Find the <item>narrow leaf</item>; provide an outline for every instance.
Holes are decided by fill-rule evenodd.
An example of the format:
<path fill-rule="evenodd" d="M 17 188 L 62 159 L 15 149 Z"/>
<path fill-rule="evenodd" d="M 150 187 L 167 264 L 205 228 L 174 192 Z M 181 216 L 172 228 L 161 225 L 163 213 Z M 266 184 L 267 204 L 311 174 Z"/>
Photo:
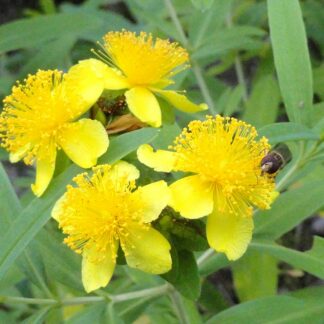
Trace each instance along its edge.
<path fill-rule="evenodd" d="M 249 248 L 255 251 L 262 253 L 266 253 L 279 259 L 287 263 L 288 263 L 296 268 L 301 269 L 314 275 L 324 280 L 324 261 L 323 257 L 324 253 L 324 238 L 315 237 L 313 246 L 311 250 L 306 252 L 302 252 L 290 249 L 279 245 L 274 243 L 269 242 L 255 241 L 251 243 Z"/>
<path fill-rule="evenodd" d="M 275 295 L 277 290 L 277 282 L 278 278 L 277 261 L 271 256 L 267 254 L 261 253 L 258 251 L 253 251 L 249 250 L 243 257 L 233 264 L 232 271 L 234 282 L 235 290 L 241 302 L 268 296 Z"/>
<path fill-rule="evenodd" d="M 305 126 L 295 123 L 289 122 L 283 122 L 281 123 L 270 124 L 263 127 L 258 130 L 259 136 L 264 136 L 268 138 L 271 144 L 275 144 L 281 142 L 292 141 L 307 140 L 311 140 L 315 141 L 320 139 L 320 136 L 314 131 L 310 129 Z"/>
<path fill-rule="evenodd" d="M 254 237 L 265 237 L 273 239 L 277 239 L 282 235 L 290 230 L 323 206 L 324 188 L 323 181 L 317 181 L 308 183 L 297 189 L 291 190 L 280 195 L 273 204 L 270 210 L 258 211 L 255 216 L 255 228 Z"/>
<path fill-rule="evenodd" d="M 270 32 L 276 70 L 278 75 L 279 83 L 288 116 L 291 121 L 299 123 L 309 124 L 312 108 L 313 86 L 311 66 L 307 44 L 307 40 L 300 6 L 298 0 L 267 0 Z"/>

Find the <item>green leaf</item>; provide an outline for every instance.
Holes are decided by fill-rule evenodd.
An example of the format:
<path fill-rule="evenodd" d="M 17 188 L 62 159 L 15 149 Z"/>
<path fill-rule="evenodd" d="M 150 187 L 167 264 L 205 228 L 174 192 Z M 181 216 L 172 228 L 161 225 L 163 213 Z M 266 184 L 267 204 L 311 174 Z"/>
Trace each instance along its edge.
<path fill-rule="evenodd" d="M 211 37 L 205 39 L 205 44 L 196 50 L 192 55 L 192 59 L 200 59 L 208 57 L 213 57 L 223 55 L 230 51 L 235 50 L 253 50 L 261 48 L 263 44 L 260 37 L 264 35 L 264 31 L 261 29 L 249 26 L 236 26 L 229 29 L 219 29 L 217 33 L 213 33 Z"/>
<path fill-rule="evenodd" d="M 230 265 L 230 262 L 223 253 L 219 253 L 213 255 L 206 260 L 203 264 L 199 266 L 199 271 L 200 275 L 205 276 L 206 276 L 215 272 Z"/>
<path fill-rule="evenodd" d="M 200 280 L 198 272 L 198 269 L 195 258 L 192 252 L 184 250 L 180 250 L 182 251 L 177 251 L 177 263 L 176 272 L 173 268 L 169 273 L 161 276 L 167 280 L 185 297 L 191 300 L 197 300 L 200 294 Z"/>
<path fill-rule="evenodd" d="M 0 279 L 32 239 L 49 219 L 51 209 L 55 201 L 64 193 L 66 185 L 70 183 L 72 177 L 82 170 L 74 166 L 72 166 L 53 181 L 51 185 L 43 197 L 34 199 L 15 219 L 11 224 L 6 233 L 2 238 L 0 242 Z"/>
<path fill-rule="evenodd" d="M 232 0 L 218 0 L 213 2 L 212 7 L 206 12 L 198 11 L 194 11 L 190 16 L 190 20 L 188 24 L 188 28 L 189 40 L 194 49 L 200 48 L 201 44 L 205 42 L 205 39 L 209 37 L 211 33 L 220 28 L 224 22 L 227 15 L 231 8 Z"/>
<path fill-rule="evenodd" d="M 2 184 L 0 190 L 0 199 L 1 217 L 0 234 L 4 236 L 10 226 L 16 218 L 22 209 L 21 205 L 8 178 L 6 173 L 1 164 L 0 165 L 0 183 Z M 32 245 L 25 250 L 20 258 L 16 262 L 20 270 L 36 285 L 43 290 L 49 295 L 49 291 L 46 285 L 46 274 L 45 274 L 43 261 L 36 246 Z"/>
<path fill-rule="evenodd" d="M 254 217 L 255 223 L 255 228 L 254 237 L 264 237 L 273 239 L 277 239 L 282 235 L 290 230 L 323 206 L 324 189 L 323 180 L 308 183 L 301 187 L 293 190 L 290 190 L 280 195 L 273 204 L 270 210 L 258 211 Z"/>
<path fill-rule="evenodd" d="M 2 238 L 0 242 L 0 279 L 28 244 L 39 231 L 43 227 L 50 217 L 51 210 L 56 200 L 64 193 L 66 185 L 70 183 L 72 178 L 83 170 L 73 165 L 54 179 L 44 195 L 40 198 L 35 198 L 19 215 L 12 223 L 6 233 Z M 139 145 L 152 141 L 157 134 L 157 130 L 148 128 L 118 136 L 112 139 L 107 153 L 100 159 L 100 163 L 114 163 L 123 157 L 136 149 Z"/>
<path fill-rule="evenodd" d="M 305 126 L 296 123 L 288 122 L 283 122 L 281 123 L 269 124 L 259 129 L 258 132 L 260 137 L 263 136 L 267 137 L 272 145 L 282 142 L 290 141 L 309 140 L 313 140 L 315 141 L 320 139 L 320 135 Z"/>
<path fill-rule="evenodd" d="M 45 307 L 35 312 L 35 313 L 19 323 L 23 324 L 39 324 L 44 323 L 44 320 L 50 308 L 51 307 Z"/>
<path fill-rule="evenodd" d="M 67 13 L 55 14 L 47 16 L 39 16 L 28 19 L 23 19 L 5 24 L 0 27 L 0 53 L 23 48 L 30 48 L 46 41 L 52 40 L 65 35 L 72 34 L 79 35 L 87 31 L 101 27 L 102 21 L 93 15 L 88 15 L 82 12 L 75 12 L 73 13 Z M 92 24 L 88 24 L 90 20 Z"/>
<path fill-rule="evenodd" d="M 40 5 L 42 9 L 45 14 L 52 14 L 56 12 L 56 8 L 55 5 L 54 0 L 40 0 Z"/>
<path fill-rule="evenodd" d="M 258 300 L 246 302 L 233 307 L 218 314 L 206 322 L 206 324 L 216 324 L 220 323 L 225 324 L 239 323 L 244 324 L 272 324 L 276 323 L 285 324 L 308 323 L 321 323 L 320 319 L 323 319 L 324 313 L 324 309 L 322 299 L 320 299 L 312 303 L 307 301 L 307 299 L 302 299 L 286 296 L 277 296 L 273 297 L 267 297 L 258 299 Z"/>
<path fill-rule="evenodd" d="M 81 281 L 81 257 L 68 248 L 63 242 L 63 237 L 55 235 L 48 230 L 42 229 L 36 237 L 36 242 L 41 253 L 42 254 L 46 269 L 46 271 L 51 279 L 61 283 L 67 286 L 80 291 L 84 291 Z"/>
<path fill-rule="evenodd" d="M 233 264 L 232 271 L 234 282 L 235 290 L 241 302 L 268 296 L 276 295 L 278 278 L 277 261 L 273 257 L 258 251 L 250 251 L 250 248 L 247 253 L 243 255 L 243 257 Z"/>
<path fill-rule="evenodd" d="M 246 103 L 246 109 L 242 118 L 254 126 L 258 128 L 262 126 L 267 124 L 274 123 L 276 119 L 279 105 L 280 97 L 279 87 L 278 86 L 272 75 L 263 75 L 256 83 L 252 89 L 251 95 Z"/>
<path fill-rule="evenodd" d="M 229 304 L 222 294 L 217 288 L 218 283 L 213 283 L 206 278 L 203 282 L 202 287 L 201 295 L 199 299 L 199 305 L 203 308 L 204 312 L 208 312 L 208 315 L 213 315 L 229 307 Z"/>
<path fill-rule="evenodd" d="M 270 34 L 273 50 L 275 65 L 279 80 L 279 84 L 289 119 L 294 122 L 300 123 L 309 124 L 312 111 L 313 90 L 312 73 L 310 59 L 307 44 L 307 40 L 303 21 L 302 14 L 298 0 L 267 0 L 270 30 Z"/>
<path fill-rule="evenodd" d="M 77 313 L 72 317 L 65 321 L 66 324 L 75 324 L 96 323 L 100 323 L 103 317 L 105 311 L 106 303 L 96 303 L 98 304 L 91 305 L 86 307 L 81 311 Z"/>
<path fill-rule="evenodd" d="M 196 303 L 192 300 L 186 298 L 182 296 L 178 296 L 180 297 L 180 302 L 182 303 L 184 311 L 186 315 L 187 322 L 185 323 L 192 324 L 199 324 L 203 323 L 201 316 L 197 308 Z"/>
<path fill-rule="evenodd" d="M 230 90 L 230 88 L 228 88 L 229 92 L 225 91 L 221 97 L 216 105 L 216 107 L 220 110 L 218 111 L 222 111 L 224 116 L 230 116 L 234 113 L 238 111 L 239 111 L 241 99 L 242 99 L 244 91 L 243 86 L 239 85 L 234 88 L 234 89 Z"/>
<path fill-rule="evenodd" d="M 324 253 L 324 238 L 319 237 L 315 237 L 313 246 L 311 250 L 306 252 L 302 252 L 290 249 L 271 242 L 254 241 L 250 244 L 249 248 L 260 253 L 266 253 L 283 261 L 290 264 L 296 268 L 301 269 L 310 273 L 324 280 L 324 261 L 323 257 Z"/>
<path fill-rule="evenodd" d="M 98 164 L 111 163 L 115 162 L 121 159 L 138 148 L 140 145 L 144 144 L 149 143 L 155 139 L 159 135 L 160 130 L 155 128 L 144 128 L 139 130 L 123 134 L 119 136 L 112 139 L 107 152 L 99 159 Z"/>
<path fill-rule="evenodd" d="M 58 39 L 43 45 L 29 61 L 26 62 L 20 72 L 21 78 L 26 76 L 29 73 L 35 73 L 39 69 L 62 69 L 65 67 L 64 65 L 71 50 L 76 41 L 76 37 L 68 34 L 69 35 L 64 35 Z"/>
<path fill-rule="evenodd" d="M 213 4 L 214 0 L 191 0 L 192 4 L 194 5 L 196 9 L 200 9 L 198 10 L 204 11 L 210 8 Z"/>
<path fill-rule="evenodd" d="M 318 96 L 324 100 L 324 64 L 321 64 L 320 66 L 313 70 L 314 86 L 314 91 Z"/>

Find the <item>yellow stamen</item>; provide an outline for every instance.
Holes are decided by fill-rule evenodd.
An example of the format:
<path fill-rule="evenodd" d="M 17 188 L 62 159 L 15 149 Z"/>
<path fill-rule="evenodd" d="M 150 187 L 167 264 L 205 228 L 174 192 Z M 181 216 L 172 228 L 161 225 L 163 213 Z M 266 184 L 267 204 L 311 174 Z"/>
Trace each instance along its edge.
<path fill-rule="evenodd" d="M 26 164 L 31 164 L 40 147 L 44 145 L 48 145 L 49 141 L 54 141 L 56 146 L 60 128 L 68 126 L 65 124 L 76 118 L 80 113 L 76 110 L 71 111 L 71 98 L 76 97 L 74 101 L 81 100 L 77 95 L 73 96 L 73 89 L 69 89 L 69 96 L 63 94 L 65 90 L 62 86 L 63 77 L 63 73 L 57 70 L 51 71 L 39 71 L 34 75 L 29 75 L 27 79 L 23 83 L 13 87 L 12 94 L 4 99 L 4 108 L 0 118 L 0 136 L 2 140 L 2 146 L 12 153 L 22 152 L 23 157 Z"/>
<path fill-rule="evenodd" d="M 172 43 L 168 40 L 163 40 L 158 38 L 154 41 L 152 35 L 142 32 L 137 36 L 136 33 L 128 31 L 122 31 L 120 32 L 110 32 L 104 36 L 104 49 L 107 54 L 101 53 L 105 60 L 108 64 L 118 68 L 126 77 L 129 83 L 135 86 L 137 85 L 147 86 L 156 84 L 165 80 L 186 67 L 184 63 L 188 62 L 188 54 L 186 50 L 181 47 L 176 43 Z"/>
<path fill-rule="evenodd" d="M 262 158 L 266 155 L 270 148 L 267 139 L 263 138 L 256 140 L 257 132 L 255 128 L 245 122 L 232 118 L 217 116 L 214 118 L 209 116 L 206 121 L 193 121 L 189 124 L 188 129 L 184 129 L 180 136 L 176 138 L 174 146 L 170 147 L 176 152 L 177 160 L 175 166 L 176 170 L 198 174 L 207 182 L 209 182 L 211 187 L 214 191 L 215 206 L 221 211 L 226 211 L 241 215 L 252 215 L 252 207 L 255 206 L 264 209 L 268 208 L 272 200 L 272 193 L 274 189 L 274 177 L 263 173 L 260 166 Z"/>
<path fill-rule="evenodd" d="M 99 167 L 93 168 L 94 174 L 90 177 L 85 173 L 81 174 L 74 178 L 77 187 L 68 186 L 62 207 L 63 212 L 59 219 L 59 224 L 63 231 L 68 236 L 64 241 L 69 247 L 81 254 L 85 245 L 94 247 L 97 252 L 96 256 L 101 255 L 101 259 L 93 260 L 91 262 L 100 262 L 111 251 L 116 251 L 115 244 L 119 241 L 127 256 L 127 239 L 129 235 L 129 230 L 135 225 L 148 230 L 149 226 L 141 221 L 141 217 L 143 202 L 139 199 L 135 199 L 133 193 L 136 187 L 134 181 L 129 181 L 126 176 L 113 177 L 110 175 L 111 165 L 105 165 Z M 112 255 L 112 259 L 115 261 L 117 255 Z"/>

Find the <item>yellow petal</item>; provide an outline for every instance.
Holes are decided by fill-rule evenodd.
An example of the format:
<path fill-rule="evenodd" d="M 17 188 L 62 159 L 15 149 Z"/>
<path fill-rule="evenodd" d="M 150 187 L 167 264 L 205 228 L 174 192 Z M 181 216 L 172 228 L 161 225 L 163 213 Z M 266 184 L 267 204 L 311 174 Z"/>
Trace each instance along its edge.
<path fill-rule="evenodd" d="M 104 72 L 107 67 L 103 62 L 93 59 L 81 61 L 79 63 L 71 67 L 67 74 L 64 76 L 63 89 L 62 95 L 75 101 L 70 103 L 69 110 L 75 110 L 75 117 L 78 117 L 88 110 L 97 100 L 103 91 L 104 89 Z"/>
<path fill-rule="evenodd" d="M 118 245 L 116 242 L 113 247 L 114 251 L 110 251 L 107 255 L 103 257 L 101 253 L 98 253 L 94 247 L 85 247 L 83 251 L 82 266 L 82 279 L 83 285 L 87 293 L 88 293 L 99 288 L 104 287 L 108 284 L 112 277 L 115 267 L 115 258 L 118 247 Z"/>
<path fill-rule="evenodd" d="M 138 87 L 134 87 L 125 93 L 127 103 L 130 110 L 137 118 L 153 127 L 161 127 L 161 112 L 159 104 L 154 94 L 145 88 Z"/>
<path fill-rule="evenodd" d="M 176 158 L 175 153 L 168 151 L 162 150 L 158 150 L 154 152 L 152 147 L 148 144 L 144 144 L 139 147 L 137 151 L 137 156 L 139 161 L 149 167 L 154 169 L 155 171 L 162 172 L 171 172 L 174 168 L 174 166 Z"/>
<path fill-rule="evenodd" d="M 15 163 L 21 160 L 26 154 L 30 149 L 31 146 L 30 143 L 29 143 L 22 147 L 18 150 L 16 152 L 10 153 L 9 158 L 9 159 L 11 163 Z"/>
<path fill-rule="evenodd" d="M 151 227 L 144 228 L 144 227 L 134 223 L 129 229 L 129 236 L 125 239 L 123 248 L 124 250 L 127 263 L 130 267 L 136 268 L 149 273 L 155 274 L 159 274 L 167 272 L 171 269 L 172 263 L 170 252 L 171 246 L 161 233 Z"/>
<path fill-rule="evenodd" d="M 207 110 L 208 108 L 207 104 L 204 103 L 197 105 L 190 101 L 186 96 L 170 90 L 163 90 L 155 89 L 151 91 L 153 91 L 157 93 L 161 96 L 172 105 L 176 108 L 182 111 L 192 113 Z"/>
<path fill-rule="evenodd" d="M 130 181 L 135 180 L 139 178 L 140 174 L 139 170 L 133 165 L 124 161 L 120 161 L 116 163 L 115 163 L 109 172 L 109 177 L 111 178 L 115 178 L 118 183 L 118 179 L 126 177 L 127 181 Z"/>
<path fill-rule="evenodd" d="M 59 142 L 60 145 L 71 160 L 78 165 L 84 168 L 88 168 L 96 164 L 97 158 L 107 151 L 109 143 L 107 134 L 101 123 L 95 120 L 86 119 L 82 119 L 76 122 L 68 124 L 61 132 Z"/>
<path fill-rule="evenodd" d="M 63 213 L 64 214 L 63 204 L 65 199 L 66 199 L 66 195 L 64 194 L 57 200 L 53 208 L 51 213 L 51 217 L 57 221 L 58 223 L 60 218 L 60 217 Z"/>
<path fill-rule="evenodd" d="M 53 176 L 55 168 L 56 152 L 56 147 L 54 141 L 50 141 L 47 145 L 42 146 L 39 150 L 37 154 L 36 161 L 36 177 L 35 184 L 32 185 L 31 188 L 35 195 L 39 197 L 42 195 L 47 188 Z"/>
<path fill-rule="evenodd" d="M 158 218 L 161 212 L 167 205 L 169 201 L 170 197 L 170 191 L 165 181 L 161 180 L 139 188 L 134 194 L 138 197 L 143 201 L 143 205 L 141 211 L 143 214 L 143 222 L 151 222 Z"/>
<path fill-rule="evenodd" d="M 216 250 L 216 251 L 225 253 L 229 260 L 235 260 L 241 257 L 245 252 L 250 241 L 251 241 L 253 228 L 254 226 L 252 217 L 243 217 L 231 213 L 219 212 L 218 210 L 214 210 L 212 214 L 208 216 L 206 229 L 207 233 L 207 238 L 210 246 Z"/>
<path fill-rule="evenodd" d="M 172 208 L 180 213 L 183 217 L 191 219 L 199 218 L 207 215 L 211 213 L 213 209 L 213 192 L 211 186 L 207 183 L 201 180 L 198 175 L 193 175 L 181 179 L 175 182 L 169 187 L 171 192 L 171 199 L 169 204 Z"/>
<path fill-rule="evenodd" d="M 127 80 L 124 76 L 123 77 L 119 71 L 114 69 L 107 66 L 104 72 L 104 88 L 110 90 L 117 90 L 126 89 L 130 87 L 130 85 L 127 81 Z"/>

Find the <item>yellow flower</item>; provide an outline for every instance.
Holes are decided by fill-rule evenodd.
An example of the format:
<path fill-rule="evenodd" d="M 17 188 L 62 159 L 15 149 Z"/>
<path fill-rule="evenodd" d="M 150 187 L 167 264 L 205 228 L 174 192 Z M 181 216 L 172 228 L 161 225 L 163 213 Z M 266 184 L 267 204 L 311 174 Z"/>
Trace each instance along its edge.
<path fill-rule="evenodd" d="M 54 173 L 57 149 L 63 149 L 70 159 L 83 168 L 88 168 L 96 164 L 98 158 L 107 150 L 109 142 L 104 128 L 98 121 L 87 119 L 75 120 L 89 109 L 101 93 L 100 87 L 90 85 L 98 78 L 90 70 L 88 81 L 80 78 L 79 71 L 73 68 L 66 75 L 56 70 L 39 71 L 34 75 L 29 75 L 23 83 L 13 87 L 12 94 L 4 99 L 4 109 L 0 116 L 0 135 L 2 139 L 2 144 L 10 153 L 10 162 L 16 162 L 22 159 L 28 165 L 36 162 L 36 179 L 32 189 L 37 196 L 41 196 L 46 189 Z"/>
<path fill-rule="evenodd" d="M 130 89 L 125 92 L 127 104 L 132 113 L 140 120 L 154 127 L 159 127 L 161 124 L 161 112 L 159 103 L 156 96 L 163 98 L 172 105 L 180 110 L 188 112 L 195 112 L 207 109 L 207 105 L 203 104 L 197 105 L 188 100 L 186 96 L 175 91 L 169 90 L 162 90 L 167 86 L 174 83 L 170 78 L 189 66 L 184 64 L 189 61 L 188 52 L 176 43 L 172 43 L 168 40 L 156 39 L 154 41 L 152 35 L 142 32 L 138 35 L 132 32 L 126 31 L 120 32 L 109 32 L 103 37 L 104 43 L 102 46 L 102 50 L 97 53 L 102 61 L 91 59 L 82 61 L 76 66 L 84 71 L 84 78 L 87 78 L 87 68 L 97 72 L 99 79 L 104 78 L 104 88 L 111 90 Z"/>
<path fill-rule="evenodd" d="M 269 146 L 266 138 L 256 139 L 257 133 L 254 127 L 234 118 L 224 118 L 220 116 L 209 117 L 204 121 L 192 121 L 176 139 L 171 151 L 165 151 L 159 150 L 154 153 L 152 147 L 148 145 L 141 146 L 138 150 L 138 157 L 141 162 L 158 171 L 169 172 L 173 170 L 187 172 L 191 174 L 175 182 L 170 186 L 171 196 L 170 205 L 184 217 L 191 219 L 199 218 L 208 215 L 206 228 L 208 241 L 211 247 L 220 252 L 224 252 L 230 260 L 238 259 L 246 250 L 252 236 L 253 226 L 252 212 L 254 207 L 262 209 L 268 209 L 276 194 L 274 190 L 274 177 L 262 172 L 260 165 L 262 159 L 268 152 Z"/>
<path fill-rule="evenodd" d="M 139 176 L 139 171 L 132 165 L 121 161 L 113 166 L 107 165 L 98 166 L 93 169 L 94 173 L 91 177 L 85 173 L 77 176 L 74 180 L 76 187 L 68 186 L 67 191 L 56 204 L 52 212 L 52 217 L 57 220 L 62 231 L 69 236 L 64 241 L 69 247 L 82 255 L 82 281 L 87 292 L 106 286 L 109 282 L 114 271 L 119 243 L 124 252 L 126 260 L 129 266 L 149 273 L 158 274 L 169 271 L 171 267 L 170 243 L 157 231 L 149 223 L 155 220 L 166 206 L 170 197 L 169 190 L 165 181 L 158 181 L 136 189 L 135 181 Z"/>

